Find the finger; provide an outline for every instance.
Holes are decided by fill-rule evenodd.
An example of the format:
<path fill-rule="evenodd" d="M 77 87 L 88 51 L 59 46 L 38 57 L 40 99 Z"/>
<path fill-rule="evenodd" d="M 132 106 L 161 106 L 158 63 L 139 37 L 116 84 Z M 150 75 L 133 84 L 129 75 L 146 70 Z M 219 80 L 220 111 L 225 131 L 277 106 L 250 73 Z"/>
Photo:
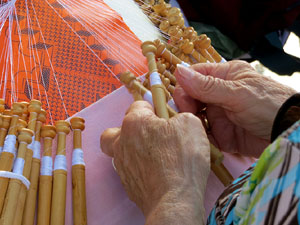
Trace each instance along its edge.
<path fill-rule="evenodd" d="M 130 113 L 134 113 L 150 115 L 156 116 L 155 115 L 153 107 L 147 102 L 145 101 L 135 101 L 135 102 L 131 104 L 129 108 L 126 112 L 126 116 L 127 115 Z"/>
<path fill-rule="evenodd" d="M 114 153 L 119 147 L 119 140 L 121 129 L 119 128 L 107 128 L 102 134 L 100 138 L 100 144 L 102 152 L 106 154 L 111 157 L 114 157 Z"/>
<path fill-rule="evenodd" d="M 192 65 L 190 68 L 203 75 L 208 75 L 225 80 L 226 80 L 226 75 L 227 75 L 230 68 L 230 62 L 228 62 L 226 63 L 204 63 L 200 63 Z"/>
<path fill-rule="evenodd" d="M 226 81 L 222 79 L 216 78 L 212 76 L 207 76 L 195 71 L 193 69 L 178 65 L 175 73 L 177 81 L 187 94 L 193 98 L 198 100 L 204 103 L 208 103 L 222 105 L 229 105 L 232 100 L 236 98 L 236 94 L 235 90 L 239 88 L 234 81 Z"/>
<path fill-rule="evenodd" d="M 178 107 L 180 112 L 189 112 L 195 114 L 197 113 L 197 104 L 196 100 L 189 96 L 183 89 L 180 85 L 176 85 L 176 87 L 173 96 L 175 102 Z"/>

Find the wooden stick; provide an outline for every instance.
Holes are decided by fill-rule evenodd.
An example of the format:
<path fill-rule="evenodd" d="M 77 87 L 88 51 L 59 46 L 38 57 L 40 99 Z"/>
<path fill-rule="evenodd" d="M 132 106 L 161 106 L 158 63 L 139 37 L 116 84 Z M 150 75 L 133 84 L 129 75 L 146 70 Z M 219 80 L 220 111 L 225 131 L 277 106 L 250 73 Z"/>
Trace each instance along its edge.
<path fill-rule="evenodd" d="M 36 123 L 39 112 L 40 114 L 41 108 L 41 102 L 38 100 L 33 100 L 35 99 L 31 100 L 28 106 L 29 118 L 27 128 L 33 132 L 34 133 L 35 131 Z M 26 198 L 27 194 L 27 190 L 25 186 L 23 185 L 20 192 L 19 197 L 19 202 L 17 208 L 15 209 L 16 213 L 13 224 L 11 225 L 21 225 L 22 221 Z M 23 173 L 24 177 L 25 177 L 29 180 L 30 180 L 30 176 L 33 158 L 34 148 L 34 136 L 32 136 L 32 141 L 31 143 L 27 145 L 27 150 L 25 156 L 25 161 Z"/>
<path fill-rule="evenodd" d="M 144 42 L 141 47 L 142 49 L 143 55 L 147 57 L 148 65 L 150 76 L 151 94 L 152 92 L 154 108 L 157 114 L 158 115 L 162 118 L 168 119 L 169 117 L 168 111 L 166 105 L 166 98 L 164 89 L 160 78 L 158 73 L 157 72 L 157 68 L 155 58 L 156 48 L 152 42 Z"/>
<path fill-rule="evenodd" d="M 165 76 L 165 77 L 169 79 L 172 85 L 176 85 L 176 77 L 172 74 L 166 70 L 166 66 L 165 65 L 160 62 L 162 61 L 158 61 L 157 64 L 158 72 Z"/>
<path fill-rule="evenodd" d="M 20 102 L 24 107 L 22 116 L 21 117 L 22 120 L 27 121 L 28 117 L 28 109 L 29 103 L 25 101 L 21 101 L 23 102 Z"/>
<path fill-rule="evenodd" d="M 8 132 L 8 134 L 5 139 L 4 144 L 3 150 L 0 156 L 0 170 L 5 171 L 11 171 L 13 166 L 13 163 L 15 155 L 15 147 L 16 139 L 18 124 L 19 117 L 22 115 L 23 109 L 22 105 L 19 103 L 13 103 L 12 108 L 12 115 Z M 0 212 L 1 214 L 2 210 L 6 193 L 9 181 L 9 179 L 8 178 L 0 177 Z M 2 117 L 8 119 L 7 115 L 6 117 Z"/>
<path fill-rule="evenodd" d="M 84 124 L 84 119 L 79 117 L 74 117 L 70 120 L 73 131 L 73 145 L 72 168 L 72 183 L 73 191 L 72 189 L 73 203 L 73 221 L 74 225 L 86 225 L 87 223 L 86 197 L 85 180 L 85 166 L 83 156 L 81 134 L 85 127 Z"/>
<path fill-rule="evenodd" d="M 169 63 L 174 65 L 175 67 L 178 64 L 183 64 L 182 60 L 181 60 L 176 56 L 169 51 L 163 43 L 161 43 L 157 48 L 156 56 L 159 57 L 161 57 L 167 60 Z"/>
<path fill-rule="evenodd" d="M 24 211 L 23 216 L 22 225 L 33 225 L 34 223 L 35 214 L 36 208 L 37 193 L 38 185 L 38 181 L 40 170 L 40 134 L 41 128 L 43 124 L 46 120 L 46 111 L 42 109 L 41 110 L 37 119 L 35 133 L 34 147 L 34 151 L 31 168 L 30 178 L 30 182 L 31 184 L 27 194 Z"/>
<path fill-rule="evenodd" d="M 70 132 L 69 123 L 66 121 L 60 120 L 55 123 L 55 125 L 58 135 L 57 148 L 57 152 L 54 165 L 53 180 L 53 190 L 52 199 L 51 212 L 51 216 L 50 225 L 64 225 L 65 221 L 65 217 L 66 195 L 67 175 L 66 160 L 66 135 Z"/>
<path fill-rule="evenodd" d="M 187 38 L 186 41 L 185 39 L 181 47 L 181 48 L 185 54 L 189 54 L 193 56 L 199 63 L 206 63 L 207 60 L 198 52 L 194 49 L 194 45 L 192 41 L 191 43 Z"/>
<path fill-rule="evenodd" d="M 51 204 L 52 192 L 52 169 L 53 165 L 52 160 L 52 141 L 56 135 L 56 130 L 54 126 L 48 125 L 44 125 L 41 131 L 41 135 L 44 140 L 44 148 L 42 160 L 41 171 L 39 181 L 39 193 L 38 204 L 37 221 L 37 225 L 49 225 L 50 223 Z"/>
<path fill-rule="evenodd" d="M 222 61 L 222 58 L 219 53 L 215 50 L 211 44 L 211 40 L 204 34 L 203 34 L 199 36 L 198 41 L 197 39 L 194 43 L 197 49 L 199 49 L 200 52 L 206 54 L 205 51 L 210 55 L 213 60 L 212 62 L 214 62 L 214 61 L 218 63 Z M 211 60 L 207 58 L 210 62 Z M 207 57 L 207 56 L 208 55 L 204 56 Z"/>
<path fill-rule="evenodd" d="M 1 215 L 0 222 L 1 225 L 12 225 L 17 214 L 18 213 L 16 209 L 17 209 L 19 204 L 23 204 L 23 203 L 19 201 L 19 196 L 22 191 L 23 186 L 26 190 L 26 188 L 22 181 L 18 179 L 10 179 L 8 188 L 3 208 L 3 211 Z M 33 132 L 29 129 L 23 128 L 18 136 L 19 146 L 18 152 L 18 156 L 15 163 L 13 172 L 20 175 L 24 174 L 24 162 L 26 154 L 27 145 L 32 141 Z"/>
<path fill-rule="evenodd" d="M 152 97 L 152 93 L 145 87 L 139 82 L 135 79 L 137 78 L 130 72 L 129 71 L 122 73 L 120 77 L 121 82 L 124 83 L 129 90 L 134 90 L 142 96 L 144 100 L 148 102 L 153 106 Z M 169 115 L 169 116 L 173 116 L 175 112 L 176 111 L 167 104 L 167 107 L 166 105 Z"/>
<path fill-rule="evenodd" d="M 11 116 L 4 115 L 0 115 L 1 120 L 0 137 L 0 147 L 1 151 L 0 152 L 2 152 L 5 139 L 5 137 L 6 137 L 9 126 L 10 126 Z M 1 166 L 1 162 L 0 164 Z"/>
<path fill-rule="evenodd" d="M 5 103 L 4 99 L 0 99 L 0 114 L 2 114 L 4 112 L 5 108 Z"/>

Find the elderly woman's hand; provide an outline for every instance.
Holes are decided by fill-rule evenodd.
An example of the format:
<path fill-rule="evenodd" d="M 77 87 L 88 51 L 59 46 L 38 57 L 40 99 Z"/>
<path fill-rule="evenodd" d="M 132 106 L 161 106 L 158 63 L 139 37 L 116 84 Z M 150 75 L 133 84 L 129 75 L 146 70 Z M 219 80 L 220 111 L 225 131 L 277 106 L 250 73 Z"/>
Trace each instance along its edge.
<path fill-rule="evenodd" d="M 174 100 L 182 112 L 191 112 L 195 114 L 203 107 L 203 103 L 207 103 L 207 115 L 211 128 L 212 134 L 220 149 L 229 152 L 238 152 L 245 155 L 258 157 L 269 143 L 273 121 L 279 108 L 287 98 L 297 92 L 293 89 L 281 84 L 270 78 L 257 73 L 248 63 L 241 61 L 233 61 L 221 64 L 197 64 L 187 68 L 179 66 L 175 73 L 179 86 L 175 89 Z"/>
<path fill-rule="evenodd" d="M 124 186 L 130 199 L 136 203 L 143 212 L 146 218 L 146 224 L 202 224 L 205 218 L 203 203 L 203 197 L 210 168 L 210 162 L 209 143 L 204 129 L 200 120 L 196 117 L 189 113 L 182 113 L 168 120 L 158 118 L 154 113 L 152 107 L 147 102 L 139 101 L 132 104 L 125 117 L 121 128 L 114 128 L 108 129 L 101 135 L 101 147 L 103 152 L 114 158 L 114 164 Z"/>

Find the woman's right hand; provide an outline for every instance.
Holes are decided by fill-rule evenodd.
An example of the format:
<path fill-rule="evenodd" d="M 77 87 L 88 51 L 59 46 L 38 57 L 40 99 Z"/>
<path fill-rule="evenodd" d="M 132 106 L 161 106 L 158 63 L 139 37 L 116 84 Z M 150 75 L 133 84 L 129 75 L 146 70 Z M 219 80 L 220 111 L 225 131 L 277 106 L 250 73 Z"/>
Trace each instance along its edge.
<path fill-rule="evenodd" d="M 229 152 L 238 152 L 244 155 L 258 157 L 269 143 L 273 122 L 278 110 L 287 98 L 296 93 L 296 91 L 289 87 L 279 83 L 272 79 L 257 73 L 248 63 L 236 60 L 231 62 L 216 64 L 197 64 L 187 68 L 179 65 L 175 73 L 178 85 L 175 90 L 174 99 L 181 112 L 191 112 L 195 114 L 202 108 L 205 102 L 207 109 L 207 117 L 210 124 L 212 134 L 218 145 L 221 150 Z"/>

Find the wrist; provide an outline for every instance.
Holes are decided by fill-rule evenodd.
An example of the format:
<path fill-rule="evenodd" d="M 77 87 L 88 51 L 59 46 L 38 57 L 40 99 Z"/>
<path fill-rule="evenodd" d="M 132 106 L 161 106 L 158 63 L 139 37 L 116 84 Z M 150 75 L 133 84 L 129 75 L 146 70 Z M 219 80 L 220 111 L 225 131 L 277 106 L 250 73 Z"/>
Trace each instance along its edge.
<path fill-rule="evenodd" d="M 145 225 L 163 225 L 167 224 L 180 225 L 194 225 L 204 224 L 205 213 L 204 204 L 204 195 L 205 189 L 199 191 L 192 188 L 185 189 L 181 188 L 169 192 L 162 196 L 162 197 L 149 211 L 145 213 L 146 221 Z"/>

